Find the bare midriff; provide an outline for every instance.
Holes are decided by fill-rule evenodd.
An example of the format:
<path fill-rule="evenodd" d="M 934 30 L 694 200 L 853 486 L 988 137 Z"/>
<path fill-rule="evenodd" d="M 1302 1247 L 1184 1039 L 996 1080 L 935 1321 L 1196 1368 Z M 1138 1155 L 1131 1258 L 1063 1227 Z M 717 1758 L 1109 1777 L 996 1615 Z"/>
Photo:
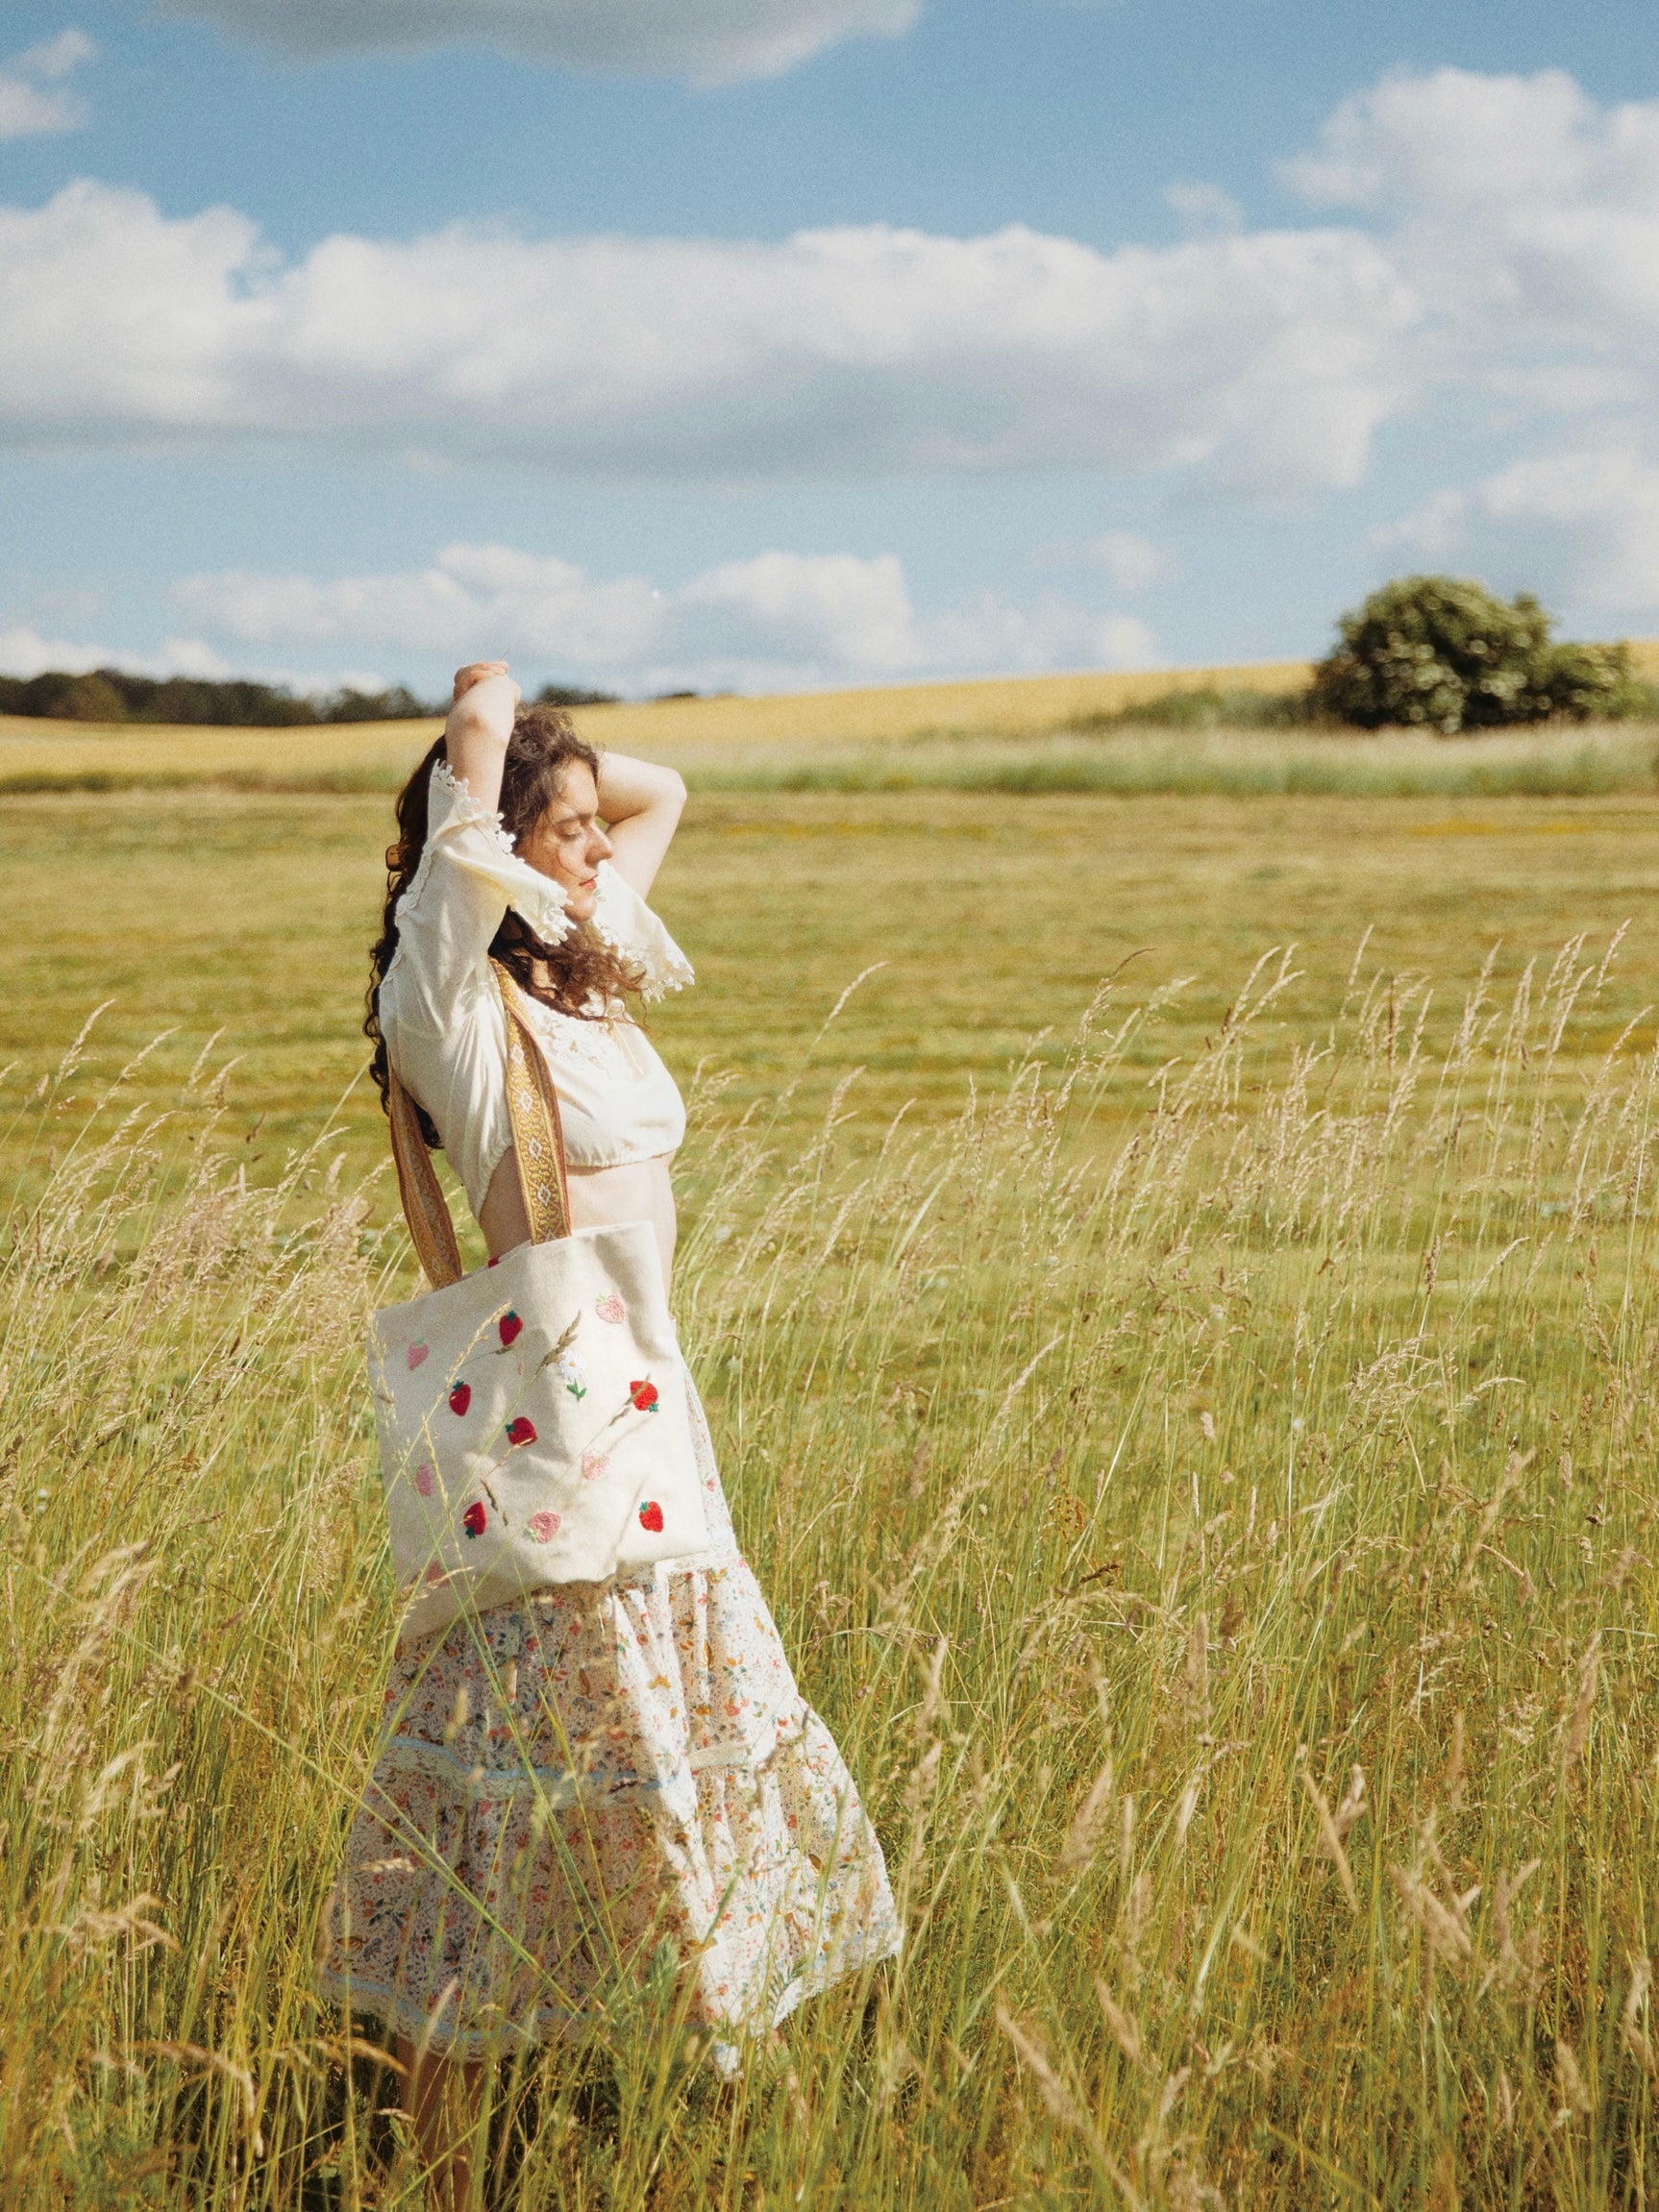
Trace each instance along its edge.
<path fill-rule="evenodd" d="M 665 1285 L 670 1281 L 677 1236 L 677 1217 L 670 1172 L 673 1154 L 619 1166 L 568 1170 L 571 1228 L 578 1230 L 649 1220 L 657 1237 Z M 510 1147 L 494 1172 L 479 1220 L 491 1257 L 496 1257 L 525 1241 L 530 1231 L 518 1181 L 516 1157 Z"/>

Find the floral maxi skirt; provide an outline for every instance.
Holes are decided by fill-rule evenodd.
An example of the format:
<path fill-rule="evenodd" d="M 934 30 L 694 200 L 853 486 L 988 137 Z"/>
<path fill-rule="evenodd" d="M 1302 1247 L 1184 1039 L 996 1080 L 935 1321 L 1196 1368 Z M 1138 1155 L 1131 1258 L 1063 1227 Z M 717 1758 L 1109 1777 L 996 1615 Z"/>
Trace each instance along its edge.
<path fill-rule="evenodd" d="M 830 1733 L 800 1694 L 754 1574 L 736 1549 L 701 1405 L 688 1390 L 693 1439 L 705 1487 L 709 1551 L 607 1582 L 557 1585 L 401 1648 L 393 1660 L 379 1753 L 330 1905 L 320 1982 L 324 1994 L 444 2054 L 467 2059 L 587 2029 L 625 2007 L 652 1967 L 672 1956 L 686 2020 L 712 2031 L 728 2064 L 732 2036 L 773 2027 L 804 1998 L 899 1950 L 900 1934 L 880 1848 Z"/>

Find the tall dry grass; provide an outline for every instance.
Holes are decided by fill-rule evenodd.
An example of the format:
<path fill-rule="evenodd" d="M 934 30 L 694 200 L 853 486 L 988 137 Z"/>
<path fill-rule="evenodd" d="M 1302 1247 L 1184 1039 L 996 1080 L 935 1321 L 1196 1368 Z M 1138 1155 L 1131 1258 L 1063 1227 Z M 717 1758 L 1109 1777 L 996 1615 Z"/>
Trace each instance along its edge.
<path fill-rule="evenodd" d="M 1289 958 L 1256 970 L 1202 1055 L 1155 1078 L 1136 1118 L 1094 1120 L 1156 1008 L 1102 996 L 1060 1070 L 1037 1060 L 951 1126 L 843 1151 L 837 1115 L 804 1151 L 706 1101 L 691 1159 L 679 1303 L 747 1542 L 811 1695 L 841 1737 L 885 1841 L 909 1938 L 903 1962 L 814 2003 L 724 2091 L 637 2007 L 594 2043 L 496 2084 L 495 2200 L 528 2207 L 1232 2205 L 1645 2204 L 1655 2178 L 1651 1901 L 1659 1640 L 1654 1602 L 1652 1192 L 1659 1059 L 1625 1034 L 1589 1048 L 1610 951 L 1578 943 L 1442 1008 L 1425 979 L 1365 974 L 1324 1041 L 1286 1046 L 1275 1023 L 1297 988 Z M 34 1103 L 50 1179 L 8 1223 L 0 1449 L 6 1531 L 0 2166 L 7 2205 L 415 2206 L 420 2198 L 368 2023 L 335 2020 L 310 1995 L 317 1916 L 371 1745 L 390 1603 L 358 1344 L 364 1317 L 403 1261 L 315 1147 L 262 1189 L 242 1172 L 206 1061 L 170 1121 L 123 1119 L 119 1087 L 87 1111 L 85 1067 Z"/>

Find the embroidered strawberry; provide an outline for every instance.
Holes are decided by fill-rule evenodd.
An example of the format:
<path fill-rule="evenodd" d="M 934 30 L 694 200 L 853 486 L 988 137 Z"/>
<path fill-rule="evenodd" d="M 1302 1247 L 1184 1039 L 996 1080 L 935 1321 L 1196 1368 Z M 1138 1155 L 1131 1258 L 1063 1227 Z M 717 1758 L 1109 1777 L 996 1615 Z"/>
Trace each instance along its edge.
<path fill-rule="evenodd" d="M 500 1318 L 498 1327 L 501 1342 L 504 1348 L 509 1347 L 523 1331 L 523 1320 L 514 1310 L 508 1309 Z"/>
<path fill-rule="evenodd" d="M 529 1533 L 534 1541 L 541 1543 L 549 1542 L 561 1526 L 559 1514 L 552 1512 L 541 1512 L 532 1515 L 527 1525 Z"/>
<path fill-rule="evenodd" d="M 646 1412 L 657 1410 L 658 1394 L 656 1388 L 649 1379 L 630 1382 L 629 1392 L 631 1401 L 635 1410 Z"/>
<path fill-rule="evenodd" d="M 643 1527 L 650 1533 L 661 1533 L 664 1527 L 664 1515 L 660 1506 L 655 1499 L 639 1505 L 638 1517 Z"/>
<path fill-rule="evenodd" d="M 521 1415 L 514 1418 L 506 1425 L 506 1434 L 509 1443 L 513 1446 L 527 1445 L 536 1440 L 537 1433 L 530 1418 Z"/>
<path fill-rule="evenodd" d="M 439 1561 L 433 1561 L 426 1571 L 425 1580 L 428 1585 L 445 1580 L 445 1570 Z"/>
<path fill-rule="evenodd" d="M 433 1495 L 434 1487 L 433 1471 L 430 1464 L 423 1462 L 417 1466 L 413 1479 L 413 1485 L 416 1491 L 421 1497 L 429 1497 Z"/>
<path fill-rule="evenodd" d="M 487 1522 L 486 1510 L 482 1502 L 474 1501 L 466 1510 L 462 1517 L 462 1527 L 468 1538 L 475 1538 L 483 1533 Z"/>
<path fill-rule="evenodd" d="M 471 1386 L 462 1380 L 453 1386 L 448 1398 L 448 1402 L 451 1412 L 458 1416 L 464 1416 L 470 1406 L 472 1395 Z"/>
<path fill-rule="evenodd" d="M 409 1370 L 412 1372 L 420 1366 L 429 1356 L 430 1347 L 425 1341 L 409 1344 L 407 1350 L 407 1363 Z"/>
<path fill-rule="evenodd" d="M 621 1326 L 627 1318 L 627 1310 L 622 1298 L 613 1290 L 596 1300 L 595 1311 L 598 1317 L 608 1324 Z"/>
<path fill-rule="evenodd" d="M 489 1268 L 495 1267 L 499 1263 L 500 1255 L 489 1258 L 486 1264 Z"/>
<path fill-rule="evenodd" d="M 581 1472 L 583 1478 L 593 1480 L 600 1478 L 607 1472 L 609 1464 L 609 1456 L 595 1449 L 589 1449 L 583 1452 L 581 1462 Z"/>

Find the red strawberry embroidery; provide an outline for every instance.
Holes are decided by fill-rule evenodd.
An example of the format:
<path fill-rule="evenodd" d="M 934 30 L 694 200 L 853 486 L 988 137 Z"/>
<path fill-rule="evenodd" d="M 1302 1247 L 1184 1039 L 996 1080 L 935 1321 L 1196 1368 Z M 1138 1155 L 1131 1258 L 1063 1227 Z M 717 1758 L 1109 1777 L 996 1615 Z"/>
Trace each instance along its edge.
<path fill-rule="evenodd" d="M 661 1533 L 664 1527 L 664 1516 L 660 1505 L 653 1499 L 642 1504 L 638 1507 L 638 1516 L 643 1528 L 652 1533 Z"/>
<path fill-rule="evenodd" d="M 656 1410 L 658 1402 L 658 1391 L 650 1379 L 630 1382 L 629 1390 L 631 1401 L 635 1409 L 642 1412 Z"/>
<path fill-rule="evenodd" d="M 486 1510 L 482 1502 L 476 1501 L 467 1508 L 462 1517 L 462 1527 L 468 1538 L 475 1538 L 483 1533 L 487 1522 Z"/>
<path fill-rule="evenodd" d="M 515 1311 L 508 1309 L 501 1317 L 498 1324 L 500 1339 L 504 1348 L 509 1347 L 523 1331 L 523 1321 Z"/>
<path fill-rule="evenodd" d="M 451 1412 L 458 1416 L 463 1416 L 469 1409 L 472 1396 L 472 1389 L 468 1383 L 462 1381 L 455 1384 L 449 1393 L 448 1402 Z"/>
<path fill-rule="evenodd" d="M 506 1436 L 512 1446 L 529 1445 L 536 1440 L 537 1433 L 532 1421 L 527 1416 L 516 1416 L 506 1425 Z"/>

